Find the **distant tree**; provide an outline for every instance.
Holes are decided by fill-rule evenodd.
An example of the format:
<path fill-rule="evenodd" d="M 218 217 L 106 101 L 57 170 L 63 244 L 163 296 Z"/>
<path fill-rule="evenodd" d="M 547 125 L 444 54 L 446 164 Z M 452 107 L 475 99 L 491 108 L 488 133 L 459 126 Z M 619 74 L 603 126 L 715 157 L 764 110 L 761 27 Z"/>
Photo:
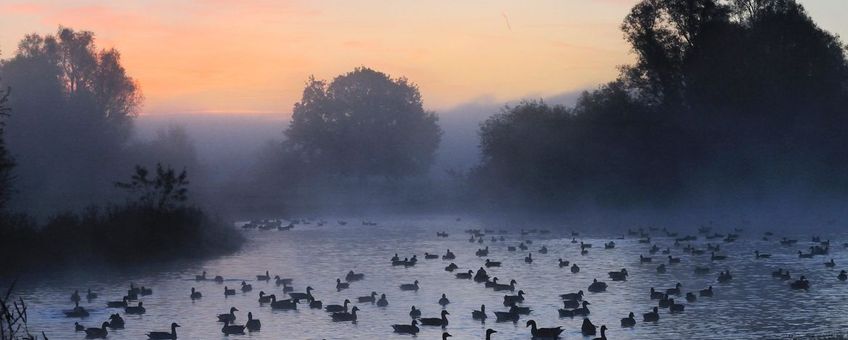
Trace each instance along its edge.
<path fill-rule="evenodd" d="M 5 144 L 4 137 L 5 121 L 5 117 L 8 116 L 10 109 L 6 105 L 10 90 L 6 89 L 7 90 L 0 90 L 0 215 L 4 212 L 7 201 L 8 201 L 11 189 L 11 172 L 15 164 Z"/>
<path fill-rule="evenodd" d="M 351 72 L 337 77 L 330 83 L 312 78 L 308 80 L 301 100 L 294 105 L 292 120 L 285 134 L 287 138 L 285 149 L 292 153 L 314 171 L 325 171 L 331 174 L 358 177 L 378 176 L 397 178 L 421 173 L 427 170 L 432 163 L 441 135 L 435 113 L 424 110 L 419 89 L 405 78 L 393 78 L 383 73 L 364 67 L 360 67 Z"/>
<path fill-rule="evenodd" d="M 157 164 L 155 177 L 151 177 L 147 168 L 137 165 L 135 168 L 135 172 L 131 177 L 129 182 L 118 182 L 114 184 L 119 188 L 125 189 L 136 196 L 140 204 L 160 210 L 164 210 L 172 208 L 177 204 L 187 201 L 187 186 L 189 182 L 187 178 L 187 174 L 185 170 L 179 173 L 169 167 L 165 168 L 161 164 Z"/>

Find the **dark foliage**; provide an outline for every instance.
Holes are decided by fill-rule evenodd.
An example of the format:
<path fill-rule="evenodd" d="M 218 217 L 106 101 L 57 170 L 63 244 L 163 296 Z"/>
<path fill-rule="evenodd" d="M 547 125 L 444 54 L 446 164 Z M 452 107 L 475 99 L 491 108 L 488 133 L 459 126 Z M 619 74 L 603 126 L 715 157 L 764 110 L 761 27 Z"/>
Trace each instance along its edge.
<path fill-rule="evenodd" d="M 6 212 L 5 211 L 6 204 L 11 194 L 12 182 L 12 170 L 15 164 L 6 146 L 4 137 L 5 129 L 5 119 L 9 114 L 9 109 L 6 105 L 10 91 L 8 90 L 0 90 L 0 215 Z"/>
<path fill-rule="evenodd" d="M 42 338 L 36 335 L 32 335 L 28 327 L 28 317 L 27 306 L 23 298 L 16 298 L 13 294 L 15 287 L 15 282 L 13 281 L 2 296 L 0 294 L 0 340 L 21 340 L 26 339 L 31 340 L 48 339 L 42 331 Z"/>

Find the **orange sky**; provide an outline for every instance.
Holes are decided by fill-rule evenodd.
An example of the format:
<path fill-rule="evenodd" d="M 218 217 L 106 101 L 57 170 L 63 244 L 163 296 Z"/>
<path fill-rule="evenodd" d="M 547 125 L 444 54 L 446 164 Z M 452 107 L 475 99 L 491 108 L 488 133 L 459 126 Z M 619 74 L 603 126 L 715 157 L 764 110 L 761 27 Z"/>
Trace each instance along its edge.
<path fill-rule="evenodd" d="M 0 7 L 0 47 L 4 57 L 10 56 L 25 33 L 53 33 L 59 25 L 96 32 L 99 46 L 120 49 L 127 72 L 141 83 L 146 99 L 144 114 L 200 112 L 287 113 L 298 98 L 309 74 L 326 79 L 359 66 L 368 66 L 396 76 L 404 75 L 420 86 L 427 108 L 444 109 L 474 99 L 504 100 L 545 96 L 592 87 L 616 77 L 616 66 L 632 60 L 618 27 L 635 0 L 461 1 L 436 0 L 416 1 L 281 1 L 165 0 L 134 1 L 2 0 Z M 822 27 L 836 33 L 848 34 L 846 19 L 848 0 L 810 0 L 802 1 Z"/>

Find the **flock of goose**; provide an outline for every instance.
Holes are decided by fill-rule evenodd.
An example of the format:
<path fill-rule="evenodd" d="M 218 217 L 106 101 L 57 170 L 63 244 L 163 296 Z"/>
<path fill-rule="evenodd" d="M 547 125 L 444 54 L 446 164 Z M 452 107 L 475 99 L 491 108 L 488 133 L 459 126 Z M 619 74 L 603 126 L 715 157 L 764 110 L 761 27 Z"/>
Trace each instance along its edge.
<path fill-rule="evenodd" d="M 420 332 L 422 327 L 437 327 L 442 329 L 442 340 L 452 336 L 449 332 L 449 317 L 470 317 L 481 322 L 494 318 L 496 322 L 518 322 L 532 311 L 525 299 L 525 292 L 514 278 L 507 283 L 489 274 L 486 269 L 501 267 L 501 262 L 490 259 L 490 250 L 488 246 L 476 250 L 476 259 L 465 259 L 470 263 L 479 263 L 479 269 L 460 270 L 455 261 L 457 256 L 448 249 L 443 255 L 424 253 L 424 260 L 440 260 L 450 263 L 443 269 L 457 279 L 470 281 L 482 288 L 504 293 L 502 302 L 504 309 L 490 313 L 482 303 L 479 310 L 449 313 L 450 298 L 444 293 L 438 301 L 443 308 L 438 316 L 422 317 L 420 309 L 410 305 L 409 322 L 391 325 L 392 332 L 415 335 Z M 274 310 L 319 309 L 325 311 L 332 322 L 357 322 L 359 308 L 350 302 L 386 307 L 389 303 L 387 296 L 373 291 L 367 296 L 352 297 L 339 304 L 324 304 L 313 295 L 314 288 L 307 286 L 303 292 L 294 292 L 292 279 L 266 272 L 256 276 L 255 284 L 261 285 L 257 300 L 259 308 L 267 307 Z M 627 236 L 644 245 L 646 253 L 638 255 L 640 265 L 655 265 L 658 273 L 665 273 L 667 267 L 681 263 L 681 259 L 672 255 L 672 249 L 676 249 L 680 256 L 708 255 L 711 262 L 718 263 L 727 259 L 729 255 L 721 255 L 721 243 L 706 243 L 706 251 L 693 244 L 699 237 L 729 243 L 734 242 L 743 230 L 737 229 L 727 234 L 713 233 L 710 227 L 700 227 L 697 235 L 680 236 L 664 228 L 642 228 L 627 231 Z M 687 303 L 720 295 L 719 290 L 711 285 L 686 292 L 680 282 L 667 284 L 669 288 L 659 289 L 652 287 L 645 294 L 648 301 L 639 319 L 633 311 L 620 319 L 620 328 L 638 327 L 638 323 L 660 323 L 664 310 L 671 314 L 685 312 Z M 560 300 L 563 306 L 557 310 L 560 318 L 582 318 L 581 335 L 599 340 L 607 339 L 608 326 L 604 324 L 597 325 L 590 319 L 592 303 L 587 300 L 589 294 L 605 294 L 610 284 L 596 278 L 583 290 L 572 291 L 549 297 Z M 236 313 L 241 311 L 234 306 L 226 312 L 216 316 L 223 334 L 232 335 L 260 331 L 263 324 L 248 311 L 245 323 L 240 323 Z M 153 289 L 131 283 L 126 295 L 119 300 L 105 302 L 106 307 L 123 310 L 124 314 L 147 314 L 141 298 L 153 294 Z M 85 327 L 78 322 L 74 323 L 75 330 L 85 333 L 86 338 L 106 338 L 110 331 L 124 328 L 125 322 L 119 313 L 114 313 L 98 327 Z M 550 260 L 534 258 L 529 235 L 551 233 L 547 230 L 525 230 L 520 231 L 523 240 L 516 246 L 509 246 L 506 252 L 517 252 L 520 248 L 525 264 Z M 89 311 L 78 304 L 84 299 L 90 303 L 98 299 L 98 295 L 89 289 L 84 296 L 75 290 L 70 299 L 75 308 L 62 311 L 68 318 L 81 318 L 89 316 Z M 559 339 L 564 331 L 563 327 L 540 327 L 535 320 L 529 319 L 524 323 L 532 339 Z M 787 269 L 777 268 L 771 275 L 776 279 L 788 281 L 788 288 L 794 290 L 809 290 L 812 284 L 803 274 L 794 280 Z M 829 255 L 831 245 L 829 240 L 813 237 L 808 252 L 798 251 L 798 258 L 803 259 Z M 467 229 L 470 243 L 481 243 L 490 238 L 492 242 L 505 241 L 506 231 Z M 365 274 L 351 271 L 336 279 L 336 291 L 341 292 L 365 278 Z M 245 228 L 289 230 L 302 221 L 296 221 L 284 227 L 279 220 L 251 221 Z M 170 324 L 170 331 L 154 331 L 147 333 L 148 339 L 177 339 L 178 322 Z M 417 255 L 401 258 L 397 253 L 386 264 L 393 266 L 414 267 L 419 262 Z M 239 287 L 223 286 L 223 297 L 236 294 L 237 289 L 244 294 L 252 294 L 253 285 L 243 280 Z M 630 275 L 626 268 L 606 273 L 608 281 L 625 283 Z M 579 274 L 581 268 L 575 263 L 560 258 L 550 264 Z M 581 255 L 587 255 L 594 245 L 577 240 L 579 233 L 571 232 L 571 243 L 578 245 Z M 730 282 L 735 278 L 729 269 L 716 274 L 716 285 Z M 418 291 L 423 285 L 416 281 L 397 284 L 399 291 Z M 220 275 L 211 278 L 204 272 L 194 278 L 197 282 L 208 281 L 224 284 L 224 278 Z M 754 249 L 750 255 L 753 260 L 767 260 L 772 256 Z M 190 287 L 187 299 L 195 300 L 205 298 L 195 287 Z M 788 250 L 799 242 L 784 237 L 778 242 Z M 695 266 L 692 270 L 698 275 L 709 275 L 711 268 Z M 662 233 L 662 242 L 667 242 L 664 249 L 652 239 L 652 233 Z M 481 336 L 488 340 L 498 331 L 489 327 Z M 615 241 L 609 241 L 600 251 L 615 251 Z M 842 269 L 833 280 L 846 281 L 848 276 Z M 820 265 L 832 269 L 838 265 L 831 259 Z M 545 245 L 534 252 L 545 255 L 549 251 Z M 761 238 L 766 241 L 774 235 L 767 231 Z M 445 238 L 450 236 L 445 232 L 438 232 L 436 237 Z M 364 221 L 362 225 L 377 225 L 373 222 Z M 273 290 L 274 294 L 266 294 L 265 290 Z M 348 222 L 338 221 L 342 226 Z"/>

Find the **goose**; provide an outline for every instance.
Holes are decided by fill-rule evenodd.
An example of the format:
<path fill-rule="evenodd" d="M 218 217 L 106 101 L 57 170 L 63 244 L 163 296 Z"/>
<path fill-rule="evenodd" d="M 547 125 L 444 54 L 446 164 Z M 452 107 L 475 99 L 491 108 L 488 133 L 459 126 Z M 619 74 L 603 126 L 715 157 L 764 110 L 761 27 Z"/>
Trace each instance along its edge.
<path fill-rule="evenodd" d="M 171 323 L 171 332 L 167 332 L 157 331 L 147 333 L 148 339 L 162 340 L 166 339 L 170 339 L 174 340 L 178 338 L 177 337 L 176 328 L 181 326 L 176 323 Z"/>
<path fill-rule="evenodd" d="M 664 255 L 669 255 L 671 253 L 670 248 L 667 248 L 661 252 Z"/>
<path fill-rule="evenodd" d="M 558 264 L 560 268 L 566 267 L 569 266 L 569 261 L 563 261 L 560 257 L 558 260 Z"/>
<path fill-rule="evenodd" d="M 265 274 L 263 275 L 261 274 L 256 276 L 257 281 L 269 281 L 270 279 L 269 271 L 266 270 Z"/>
<path fill-rule="evenodd" d="M 293 292 L 294 288 L 287 283 L 283 283 L 282 285 L 283 287 L 282 289 L 284 293 L 286 293 Z"/>
<path fill-rule="evenodd" d="M 579 308 L 581 304 L 581 302 L 576 300 L 564 300 L 563 303 L 563 307 L 566 309 L 572 309 Z"/>
<path fill-rule="evenodd" d="M 804 289 L 802 290 L 807 290 L 810 288 L 810 284 L 808 280 L 804 277 L 806 276 L 801 276 L 800 279 L 795 281 L 790 284 L 790 288 L 795 290 L 799 290 Z"/>
<path fill-rule="evenodd" d="M 70 299 L 71 301 L 72 302 L 76 302 L 74 303 L 80 302 L 81 299 L 79 294 L 78 290 L 75 290 L 71 295 Z"/>
<path fill-rule="evenodd" d="M 512 246 L 508 246 L 507 249 L 508 251 L 512 252 L 516 251 L 516 247 Z"/>
<path fill-rule="evenodd" d="M 217 283 L 223 283 L 224 279 L 222 276 L 218 275 L 214 277 L 214 281 Z"/>
<path fill-rule="evenodd" d="M 107 322 L 103 322 L 100 328 L 89 328 L 85 329 L 86 337 L 86 338 L 90 339 L 99 338 L 104 338 L 108 335 L 108 331 L 107 328 L 110 324 Z"/>
<path fill-rule="evenodd" d="M 848 280 L 848 275 L 845 270 L 841 270 L 837 277 L 839 281 L 844 281 Z"/>
<path fill-rule="evenodd" d="M 388 306 L 388 302 L 385 294 L 381 294 L 381 296 L 380 298 L 376 303 L 378 307 L 383 307 Z"/>
<path fill-rule="evenodd" d="M 244 292 L 248 292 L 252 291 L 252 285 L 248 284 L 247 285 L 245 281 L 242 281 L 241 286 L 241 291 Z"/>
<path fill-rule="evenodd" d="M 85 329 L 85 327 L 77 322 L 74 323 L 75 327 L 75 331 L 77 332 L 84 331 Z"/>
<path fill-rule="evenodd" d="M 519 249 L 523 250 L 527 250 L 528 248 L 528 246 L 523 242 L 521 242 L 518 247 Z"/>
<path fill-rule="evenodd" d="M 225 321 L 224 325 L 221 330 L 225 335 L 238 334 L 244 334 L 245 325 L 230 325 L 230 321 Z"/>
<path fill-rule="evenodd" d="M 615 247 L 615 243 L 614 241 L 610 241 L 610 242 L 604 244 L 604 248 L 607 249 L 614 249 Z"/>
<path fill-rule="evenodd" d="M 731 279 L 732 281 L 732 275 L 731 275 L 729 270 L 721 272 L 720 273 L 717 280 L 721 283 L 730 281 Z"/>
<path fill-rule="evenodd" d="M 830 268 L 835 267 L 835 264 L 834 259 L 832 259 L 828 262 L 825 262 L 824 264 L 825 266 Z"/>
<path fill-rule="evenodd" d="M 700 291 L 699 292 L 699 296 L 706 297 L 712 297 L 713 295 L 713 291 L 712 286 L 709 286 L 709 287 Z"/>
<path fill-rule="evenodd" d="M 271 296 L 271 301 L 270 305 L 272 309 L 285 310 L 293 310 L 297 309 L 297 301 L 299 300 L 293 298 L 284 300 L 276 301 L 276 297 L 273 293 Z"/>
<path fill-rule="evenodd" d="M 487 246 L 486 248 L 482 249 L 478 249 L 475 254 L 475 255 L 479 257 L 483 257 L 488 256 L 489 251 L 489 247 Z"/>
<path fill-rule="evenodd" d="M 576 265 L 578 264 L 573 264 L 570 269 L 572 273 L 578 273 L 580 270 L 579 266 Z"/>
<path fill-rule="evenodd" d="M 662 274 L 666 273 L 667 269 L 668 268 L 664 265 L 666 264 L 660 264 L 656 269 L 657 273 Z"/>
<path fill-rule="evenodd" d="M 768 254 L 761 253 L 757 250 L 756 249 L 754 253 L 756 259 L 764 259 L 772 257 L 770 256 L 772 255 Z"/>
<path fill-rule="evenodd" d="M 519 290 L 517 294 L 518 295 L 505 295 L 504 298 L 504 306 L 510 306 L 524 301 L 524 296 L 525 292 L 523 290 Z"/>
<path fill-rule="evenodd" d="M 682 284 L 679 281 L 675 286 L 674 288 L 670 288 L 666 289 L 666 294 L 671 295 L 680 295 L 681 291 Z"/>
<path fill-rule="evenodd" d="M 129 306 L 125 308 L 125 313 L 128 314 L 143 314 L 147 311 L 146 310 L 143 306 L 143 302 L 138 302 L 137 306 Z"/>
<path fill-rule="evenodd" d="M 528 307 L 519 307 L 514 304 L 510 306 L 510 311 L 516 313 L 520 315 L 527 315 L 531 313 L 533 311 Z"/>
<path fill-rule="evenodd" d="M 669 264 L 680 263 L 681 261 L 681 259 L 679 258 L 675 258 L 670 255 L 669 254 L 668 259 Z"/>
<path fill-rule="evenodd" d="M 487 258 L 485 262 L 485 266 L 486 268 L 495 267 L 499 267 L 501 266 L 501 262 L 491 261 L 488 259 Z"/>
<path fill-rule="evenodd" d="M 112 308 L 123 308 L 127 307 L 127 298 L 126 296 L 122 298 L 122 301 L 108 301 L 107 303 L 107 307 Z"/>
<path fill-rule="evenodd" d="M 591 322 L 588 318 L 584 318 L 583 321 L 581 328 L 581 332 L 583 336 L 591 336 L 596 334 L 596 326 L 593 324 Z"/>
<path fill-rule="evenodd" d="M 484 321 L 487 317 L 487 315 L 485 311 L 485 305 L 481 305 L 481 306 L 480 310 L 473 310 L 472 313 L 472 319 L 477 320 L 482 320 Z"/>
<path fill-rule="evenodd" d="M 649 254 L 656 254 L 660 250 L 658 246 L 655 243 L 649 250 Z"/>
<path fill-rule="evenodd" d="M 391 261 L 392 263 L 397 262 L 399 261 L 399 257 L 397 253 L 395 253 L 393 257 L 392 256 Z"/>
<path fill-rule="evenodd" d="M 123 329 L 125 325 L 125 321 L 124 320 L 119 314 L 115 313 L 116 314 L 111 314 L 109 318 L 109 328 L 114 329 Z"/>
<path fill-rule="evenodd" d="M 487 329 L 486 332 L 485 340 L 491 340 L 491 335 L 493 334 L 498 332 L 492 329 Z"/>
<path fill-rule="evenodd" d="M 418 280 L 415 280 L 413 284 L 402 284 L 400 285 L 400 289 L 403 291 L 417 291 L 419 288 Z"/>
<path fill-rule="evenodd" d="M 218 322 L 224 322 L 226 321 L 233 322 L 237 319 L 234 313 L 236 311 L 240 311 L 235 307 L 231 307 L 229 313 L 221 314 L 217 315 Z"/>
<path fill-rule="evenodd" d="M 653 308 L 652 312 L 647 313 L 643 314 L 643 321 L 646 322 L 657 322 L 659 319 L 658 307 L 653 307 Z"/>
<path fill-rule="evenodd" d="M 658 305 L 661 308 L 668 308 L 671 303 L 671 299 L 669 298 L 668 294 L 666 294 L 659 300 Z"/>
<path fill-rule="evenodd" d="M 573 311 L 574 315 L 578 315 L 585 316 L 590 314 L 590 311 L 588 307 L 591 303 L 587 301 L 582 301 L 581 306 L 582 304 L 582 307 L 574 309 Z"/>
<path fill-rule="evenodd" d="M 289 278 L 280 278 L 280 276 L 278 275 L 274 277 L 275 281 L 275 283 L 277 286 L 284 285 L 288 285 L 292 283 L 293 279 Z"/>
<path fill-rule="evenodd" d="M 450 303 L 449 299 L 445 296 L 447 295 L 443 293 L 441 298 L 439 299 L 438 303 L 443 307 Z"/>
<path fill-rule="evenodd" d="M 696 301 L 697 300 L 697 296 L 693 293 L 692 292 L 688 292 L 686 295 L 686 298 L 687 302 L 691 303 Z"/>
<path fill-rule="evenodd" d="M 336 283 L 337 281 L 336 287 L 337 291 L 342 291 L 340 290 L 348 289 L 350 284 L 346 282 L 343 283 L 338 277 Z"/>
<path fill-rule="evenodd" d="M 711 261 L 716 261 L 725 260 L 727 257 L 723 255 L 716 255 L 715 252 L 711 252 Z"/>
<path fill-rule="evenodd" d="M 411 306 L 411 309 L 409 313 L 410 317 L 414 319 L 417 318 L 419 318 L 421 315 L 421 310 L 415 308 L 415 306 Z"/>
<path fill-rule="evenodd" d="M 573 244 L 579 243 L 578 242 L 574 236 L 571 241 L 572 245 Z"/>
<path fill-rule="evenodd" d="M 563 331 L 562 327 L 550 328 L 537 328 L 537 324 L 534 320 L 530 320 L 526 322 L 526 327 L 531 327 L 531 335 L 535 338 L 550 338 L 555 339 L 559 338 L 559 336 Z"/>
<path fill-rule="evenodd" d="M 473 273 L 473 271 L 472 270 L 468 270 L 468 272 L 464 273 L 459 273 L 455 274 L 455 277 L 458 279 L 464 279 L 469 280 L 467 279 L 472 279 Z"/>
<path fill-rule="evenodd" d="M 224 294 L 226 298 L 226 296 L 235 295 L 235 289 L 229 289 L 226 285 L 224 288 Z"/>
<path fill-rule="evenodd" d="M 799 258 L 812 258 L 813 256 L 813 254 L 812 253 L 808 253 L 806 254 L 799 250 L 798 252 Z"/>
<path fill-rule="evenodd" d="M 496 291 L 503 291 L 505 290 L 514 291 L 515 285 L 517 284 L 517 280 L 512 279 L 508 285 L 504 284 L 495 284 L 492 288 Z"/>
<path fill-rule="evenodd" d="M 623 268 L 619 271 L 608 272 L 609 277 L 614 281 L 626 281 L 628 274 L 627 270 Z"/>
<path fill-rule="evenodd" d="M 98 297 L 98 294 L 92 292 L 90 288 L 88 288 L 86 297 L 88 301 L 95 299 Z"/>
<path fill-rule="evenodd" d="M 651 286 L 650 293 L 650 298 L 653 300 L 657 300 L 662 299 L 665 295 L 664 293 L 656 291 L 653 286 L 652 288 Z"/>
<path fill-rule="evenodd" d="M 570 293 L 562 294 L 561 293 L 560 298 L 564 300 L 578 300 L 576 301 L 582 300 L 584 294 L 582 290 L 580 290 L 576 293 Z"/>
<path fill-rule="evenodd" d="M 588 290 L 589 291 L 595 293 L 602 292 L 606 291 L 607 285 L 605 282 L 600 282 L 596 279 L 594 279 L 593 283 L 589 285 Z"/>
<path fill-rule="evenodd" d="M 445 267 L 445 271 L 451 272 L 459 268 L 458 267 L 455 263 L 450 263 L 449 265 Z"/>
<path fill-rule="evenodd" d="M 245 325 L 248 330 L 249 331 L 253 332 L 254 331 L 259 331 L 261 328 L 261 323 L 259 319 L 253 319 L 252 312 L 248 312 L 248 320 Z"/>
<path fill-rule="evenodd" d="M 452 337 L 452 335 L 447 332 L 443 332 L 442 335 L 442 340 L 447 340 L 448 337 Z"/>
<path fill-rule="evenodd" d="M 540 254 L 547 254 L 548 250 L 546 247 L 547 246 L 542 246 L 539 251 Z"/>
<path fill-rule="evenodd" d="M 310 295 L 311 297 L 311 291 L 314 290 L 311 286 L 307 286 L 306 289 L 306 293 L 301 293 L 289 292 L 288 294 L 291 299 L 298 300 L 306 300 Z"/>
<path fill-rule="evenodd" d="M 271 302 L 271 297 L 270 295 L 266 295 L 264 291 L 260 291 L 259 294 L 258 302 L 261 304 L 267 303 Z"/>
<path fill-rule="evenodd" d="M 496 319 L 497 322 L 501 322 L 510 321 L 517 322 L 519 318 L 519 314 L 514 308 L 510 308 L 510 310 L 506 312 L 498 311 L 494 312 Z"/>
<path fill-rule="evenodd" d="M 446 316 L 451 314 L 448 311 L 444 310 L 441 313 L 441 318 L 423 318 L 419 319 L 421 325 L 432 326 L 439 326 L 444 327 L 448 325 L 448 320 Z"/>
<path fill-rule="evenodd" d="M 487 273 L 483 267 L 480 267 L 477 271 L 474 277 L 474 281 L 479 283 L 480 282 L 484 282 L 488 281 L 489 277 Z"/>
<path fill-rule="evenodd" d="M 353 270 L 351 270 L 346 274 L 345 281 L 349 282 L 353 282 L 363 280 L 365 276 L 365 274 L 361 273 L 356 273 L 355 274 Z"/>
<path fill-rule="evenodd" d="M 400 324 L 398 324 L 392 325 L 392 329 L 393 327 L 395 333 L 408 334 L 416 334 L 421 330 L 417 327 L 417 323 L 418 324 L 416 320 L 412 320 L 410 325 Z"/>
<path fill-rule="evenodd" d="M 373 291 L 372 291 L 370 295 L 371 296 L 366 296 L 358 297 L 357 300 L 358 302 L 362 303 L 371 302 L 369 303 L 374 303 L 376 300 L 377 293 Z"/>
<path fill-rule="evenodd" d="M 637 324 L 636 323 L 635 317 L 633 312 L 630 312 L 628 316 L 629 317 L 623 318 L 621 320 L 621 327 L 633 327 Z"/>
<path fill-rule="evenodd" d="M 677 312 L 683 312 L 685 307 L 686 306 L 682 304 L 678 304 L 674 302 L 674 299 L 669 299 L 670 303 L 669 306 L 670 312 L 674 313 Z"/>
<path fill-rule="evenodd" d="M 347 312 L 348 310 L 348 304 L 351 302 L 347 299 L 345 299 L 343 303 L 343 305 L 336 305 L 338 304 L 328 305 L 323 308 L 327 312 L 332 312 L 330 313 L 339 312 Z"/>
<path fill-rule="evenodd" d="M 640 263 L 648 263 L 652 262 L 652 258 L 650 257 L 644 257 L 644 256 L 640 254 Z"/>
<path fill-rule="evenodd" d="M 607 340 L 606 334 L 605 334 L 607 329 L 606 325 L 602 325 L 600 328 L 601 336 L 598 338 L 592 339 L 595 340 Z"/>
<path fill-rule="evenodd" d="M 434 254 L 430 254 L 426 252 L 425 253 L 425 259 L 438 259 L 439 257 L 438 255 Z"/>
<path fill-rule="evenodd" d="M 309 307 L 312 309 L 323 309 L 323 306 L 322 301 L 317 301 L 313 296 L 309 296 L 307 299 L 308 304 L 309 302 Z"/>
<path fill-rule="evenodd" d="M 358 307 L 354 306 L 349 313 L 347 312 L 340 312 L 332 313 L 331 317 L 332 321 L 337 322 L 351 321 L 355 322 L 357 319 L 357 315 Z"/>
<path fill-rule="evenodd" d="M 191 291 L 190 298 L 193 300 L 199 299 L 203 296 L 202 295 L 198 290 L 197 292 L 193 286 L 191 289 Z"/>
<path fill-rule="evenodd" d="M 524 260 L 525 262 L 526 263 L 532 263 L 533 261 L 532 257 L 532 253 L 529 253 L 527 257 L 526 256 Z"/>
<path fill-rule="evenodd" d="M 198 281 L 203 281 L 207 280 L 206 275 L 207 274 L 205 270 L 204 272 L 203 270 L 202 275 L 195 275 L 195 280 Z"/>

